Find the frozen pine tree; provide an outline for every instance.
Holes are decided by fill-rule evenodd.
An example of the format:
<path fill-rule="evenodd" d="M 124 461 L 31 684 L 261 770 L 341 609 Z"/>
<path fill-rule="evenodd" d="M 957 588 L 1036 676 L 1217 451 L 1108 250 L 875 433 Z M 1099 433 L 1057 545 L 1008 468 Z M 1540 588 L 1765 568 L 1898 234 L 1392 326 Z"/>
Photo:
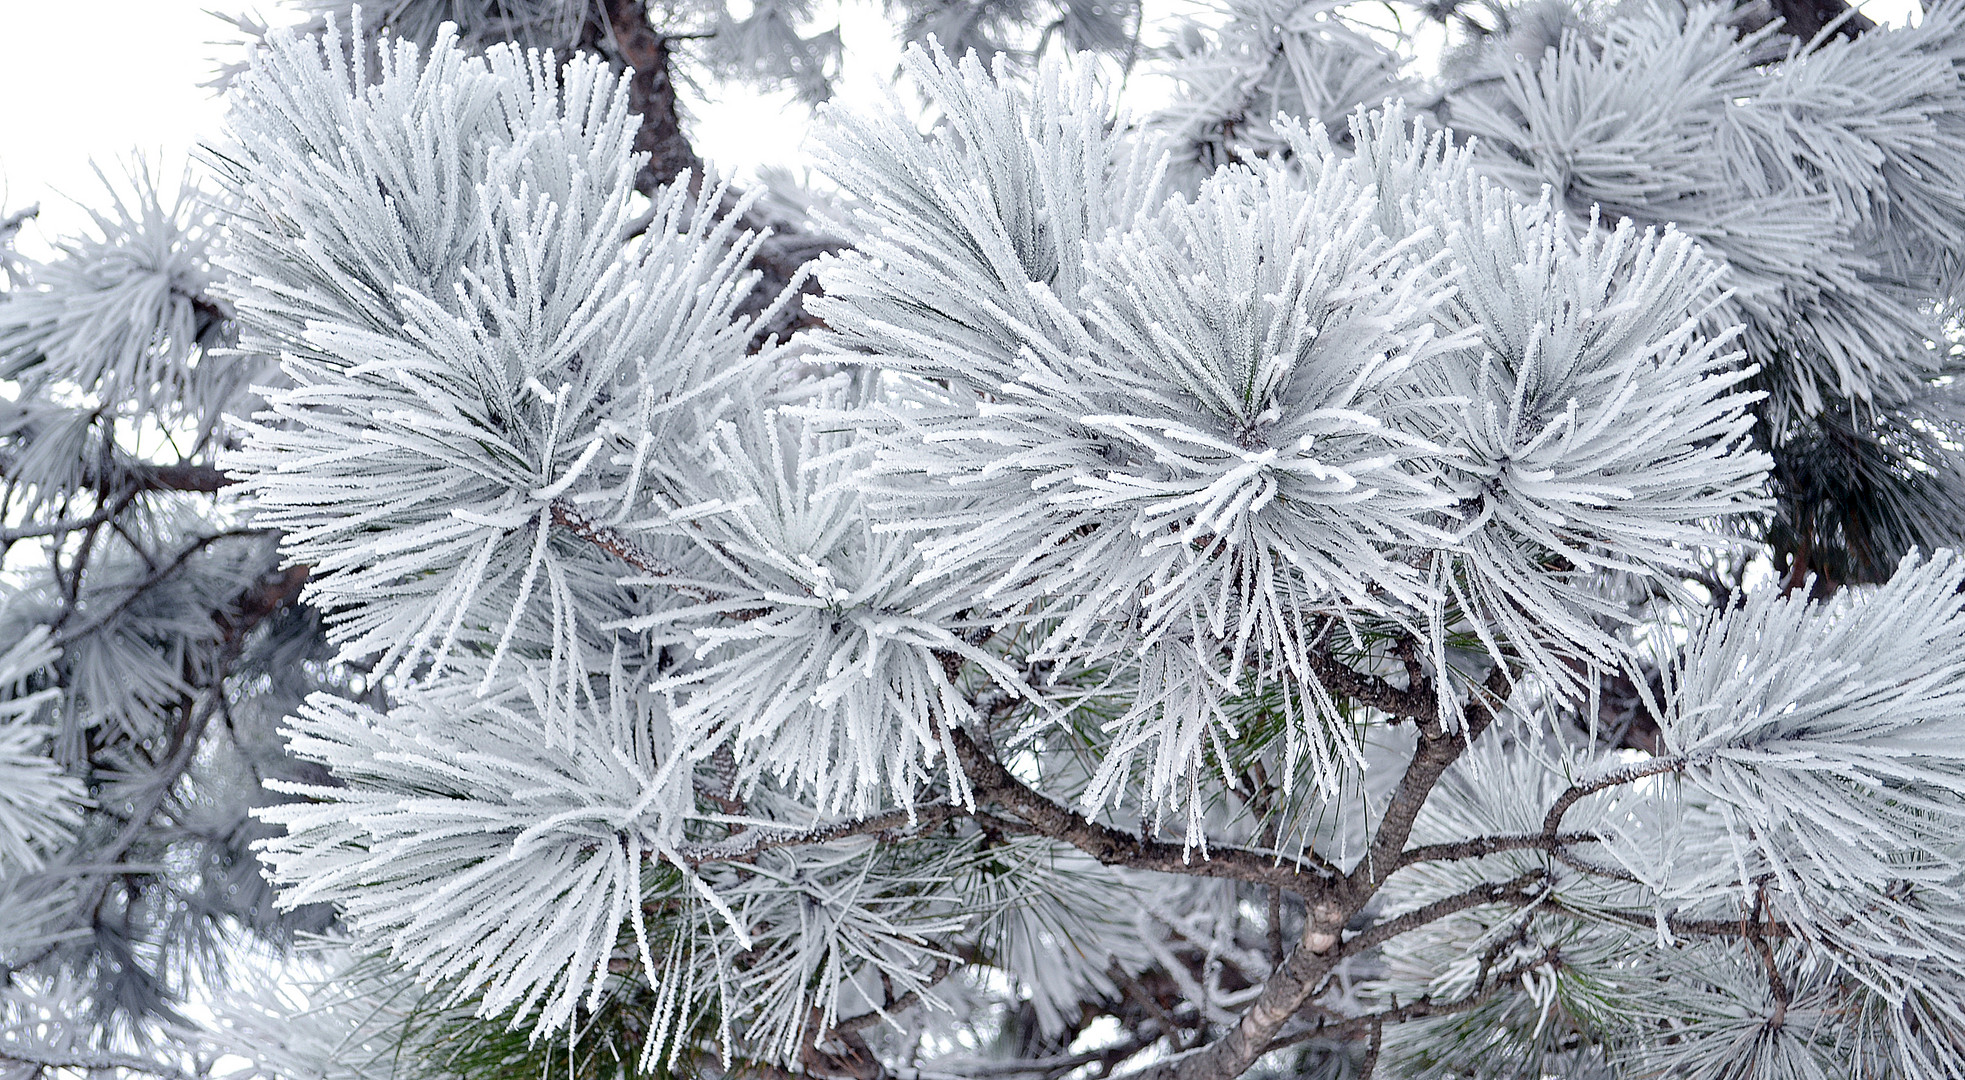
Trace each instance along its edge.
<path fill-rule="evenodd" d="M 820 108 L 811 190 L 743 191 L 700 161 L 686 140 L 688 77 L 787 82 L 822 100 L 842 58 L 817 6 L 391 2 L 262 34 L 232 77 L 212 190 L 178 192 L 142 173 L 50 260 L 8 257 L 0 320 L 9 563 L 0 685 L 0 1075 L 834 1078 L 1965 1077 L 1965 434 L 1952 313 L 1965 267 L 1965 8 L 1936 4 L 1911 27 L 1882 28 L 1837 5 L 1423 6 L 1452 36 L 1437 71 L 1356 8 L 1255 0 L 1158 27 L 1128 4 L 898 4 L 915 47 L 885 108 Z M 1134 113 L 1126 95 L 1153 75 L 1173 91 Z"/>

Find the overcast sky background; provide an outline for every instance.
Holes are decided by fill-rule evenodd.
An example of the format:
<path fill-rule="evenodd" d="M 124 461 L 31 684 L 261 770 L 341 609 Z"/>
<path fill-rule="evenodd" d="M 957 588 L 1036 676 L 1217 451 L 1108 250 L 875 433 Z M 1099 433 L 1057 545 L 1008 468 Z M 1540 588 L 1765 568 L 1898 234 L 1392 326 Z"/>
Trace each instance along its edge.
<path fill-rule="evenodd" d="M 224 102 L 206 84 L 220 60 L 238 57 L 237 32 L 205 9 L 256 11 L 276 23 L 284 16 L 276 2 L 241 0 L 0 0 L 0 209 L 8 212 L 39 202 L 42 213 L 21 240 L 24 253 L 41 254 L 52 239 L 87 227 L 87 213 L 74 202 L 100 203 L 100 185 L 89 168 L 92 159 L 114 178 L 140 152 L 171 182 L 178 177 L 194 144 L 219 132 Z M 699 152 L 722 167 L 744 173 L 766 164 L 796 165 L 810 113 L 787 93 L 762 96 L 738 86 L 712 103 L 692 102 L 691 136 Z M 848 55 L 840 97 L 852 105 L 877 101 L 899 55 L 888 24 L 874 2 L 842 4 L 840 20 Z M 1917 9 L 1917 0 L 1869 0 L 1861 10 L 1882 22 L 1896 22 Z"/>
<path fill-rule="evenodd" d="M 179 178 L 191 148 L 221 131 L 223 97 L 206 86 L 221 61 L 241 57 L 238 31 L 206 10 L 245 11 L 275 24 L 294 18 L 275 2 L 247 0 L 92 0 L 85 5 L 64 0 L 0 0 L 0 210 L 7 212 L 38 202 L 42 212 L 23 238 L 22 250 L 41 255 L 50 240 L 88 227 L 88 213 L 75 202 L 99 203 L 102 189 L 89 164 L 92 159 L 115 180 L 139 152 L 170 182 Z M 795 165 L 811 113 L 787 92 L 765 95 L 733 86 L 716 102 L 691 101 L 690 134 L 699 152 L 723 168 L 747 171 L 766 164 Z M 841 28 L 849 54 L 840 97 L 858 103 L 877 101 L 900 55 L 876 3 L 843 5 Z"/>

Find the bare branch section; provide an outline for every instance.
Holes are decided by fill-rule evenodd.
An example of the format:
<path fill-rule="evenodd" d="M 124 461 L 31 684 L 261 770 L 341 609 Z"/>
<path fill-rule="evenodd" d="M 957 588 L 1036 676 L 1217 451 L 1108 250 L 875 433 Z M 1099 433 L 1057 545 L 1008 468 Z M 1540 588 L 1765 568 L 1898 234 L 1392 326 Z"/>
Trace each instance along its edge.
<path fill-rule="evenodd" d="M 64 647 L 111 624 L 147 593 L 165 582 L 196 555 L 212 545 L 230 539 L 270 535 L 270 530 L 243 528 L 225 530 L 199 537 L 187 544 L 108 608 L 79 628 L 63 630 L 63 622 L 75 612 L 71 607 L 53 624 L 57 634 L 53 641 L 56 646 Z M 309 575 L 308 567 L 301 566 L 288 569 L 235 599 L 230 612 L 218 612 L 213 615 L 223 629 L 245 618 L 256 623 L 272 612 L 266 605 L 276 598 L 281 602 L 292 597 Z"/>
<path fill-rule="evenodd" d="M 552 521 L 570 533 L 597 546 L 630 566 L 658 578 L 681 577 L 680 570 L 649 552 L 631 537 L 611 527 L 600 524 L 565 499 L 558 499 L 549 504 Z"/>
<path fill-rule="evenodd" d="M 1533 963 L 1491 974 L 1483 985 L 1455 1000 L 1441 1000 L 1428 996 L 1368 1015 L 1347 1017 L 1328 1013 L 1310 1027 L 1280 1035 L 1266 1048 L 1265 1052 L 1282 1049 L 1318 1038 L 1342 1037 L 1378 1039 L 1385 1025 L 1432 1017 L 1448 1016 L 1466 1012 L 1488 1001 L 1513 978 L 1543 960 L 1537 958 Z M 1368 1080 L 1371 1073 L 1360 1074 Z"/>
<path fill-rule="evenodd" d="M 1690 765 L 1690 761 L 1682 757 L 1669 757 L 1638 762 L 1624 768 L 1607 773 L 1595 779 L 1573 785 L 1560 794 L 1546 814 L 1543 837 L 1552 838 L 1558 834 L 1563 818 L 1582 799 L 1590 795 L 1652 776 L 1679 771 Z"/>
<path fill-rule="evenodd" d="M 82 1070 L 90 1073 L 116 1069 L 172 1080 L 198 1080 L 192 1074 L 177 1066 L 135 1055 L 109 1052 L 72 1051 L 26 1047 L 14 1042 L 0 1044 L 0 1061 L 10 1061 L 40 1069 Z"/>
<path fill-rule="evenodd" d="M 239 482 L 215 466 L 194 464 L 156 465 L 141 464 L 126 466 L 126 472 L 129 479 L 139 490 L 190 493 L 216 493 Z"/>
<path fill-rule="evenodd" d="M 1381 678 L 1361 673 L 1318 649 L 1308 652 L 1309 665 L 1319 681 L 1335 695 L 1398 717 L 1426 723 L 1437 722 L 1438 704 L 1431 686 L 1421 680 L 1414 680 L 1408 688 L 1400 688 Z"/>
<path fill-rule="evenodd" d="M 647 0 L 603 0 L 599 18 L 589 21 L 581 47 L 612 58 L 633 72 L 629 85 L 630 108 L 641 118 L 634 149 L 650 155 L 635 180 L 644 195 L 688 172 L 697 185 L 704 178 L 704 165 L 684 131 L 673 72 L 675 43 L 693 35 L 664 34 L 651 24 Z M 845 246 L 837 239 L 810 233 L 787 221 L 766 221 L 753 211 L 743 222 L 744 228 L 766 234 L 751 260 L 762 279 L 746 305 L 746 314 L 765 314 L 771 300 L 798 277 L 806 262 Z M 782 339 L 798 329 L 819 325 L 796 298 L 759 330 L 759 340 L 774 335 Z M 817 287 L 808 282 L 802 290 L 808 293 Z"/>
<path fill-rule="evenodd" d="M 765 850 L 830 842 L 855 836 L 888 834 L 930 826 L 967 813 L 963 808 L 949 803 L 934 803 L 907 810 L 894 810 L 866 817 L 831 823 L 803 830 L 756 827 L 746 829 L 720 841 L 683 847 L 677 852 L 691 867 L 716 862 L 748 862 Z"/>
<path fill-rule="evenodd" d="M 1342 951 L 1347 954 L 1359 953 L 1408 932 L 1456 913 L 1491 904 L 1535 902 L 1542 894 L 1535 887 L 1547 878 L 1542 870 L 1534 870 L 1505 882 L 1488 882 L 1375 924 L 1343 943 Z"/>
<path fill-rule="evenodd" d="M 189 463 L 160 465 L 116 455 L 104 461 L 86 462 L 80 480 L 82 486 L 99 490 L 130 493 L 165 492 L 214 494 L 239 482 L 224 471 L 212 465 Z M 14 477 L 16 465 L 10 455 L 0 456 L 0 476 Z"/>
<path fill-rule="evenodd" d="M 1602 838 L 1593 833 L 1565 833 L 1557 835 L 1536 833 L 1531 834 L 1497 835 L 1470 838 L 1465 840 L 1411 848 L 1402 853 L 1399 863 L 1401 867 L 1432 861 L 1459 861 L 1519 850 L 1551 851 L 1555 849 L 1580 844 L 1601 842 Z"/>
<path fill-rule="evenodd" d="M 1709 918 L 1689 918 L 1669 911 L 1664 918 L 1666 927 L 1673 935 L 1727 939 L 1736 939 L 1754 934 L 1767 938 L 1788 938 L 1793 933 L 1783 924 L 1766 920 L 1749 925 L 1743 922 Z M 1647 930 L 1654 930 L 1656 926 L 1656 915 L 1650 912 L 1631 912 L 1604 911 L 1592 913 L 1600 917 Z"/>
<path fill-rule="evenodd" d="M 629 82 L 630 106 L 641 118 L 634 149 L 650 156 L 636 182 L 644 193 L 669 182 L 686 170 L 700 178 L 704 167 L 683 131 L 672 71 L 672 38 L 653 29 L 644 0 L 605 0 L 601 10 L 602 18 L 589 25 L 581 47 L 615 57 L 634 72 Z"/>
<path fill-rule="evenodd" d="M 1282 855 L 1236 847 L 1210 847 L 1205 854 L 1194 848 L 1149 839 L 1087 819 L 1031 789 L 979 746 L 967 732 L 957 728 L 952 737 L 958 759 L 973 788 L 978 804 L 990 801 L 1015 813 L 1034 833 L 1068 843 L 1108 865 L 1188 875 L 1230 879 L 1275 886 L 1305 896 L 1321 895 L 1336 882 L 1335 868 L 1319 860 L 1295 860 Z"/>
<path fill-rule="evenodd" d="M 1832 35 L 1853 39 L 1877 27 L 1877 23 L 1841 0 L 1757 0 L 1742 9 L 1740 19 L 1743 25 L 1757 28 L 1779 18 L 1784 33 L 1807 40 L 1833 25 Z"/>
<path fill-rule="evenodd" d="M 1346 885 L 1356 906 L 1346 917 L 1358 910 L 1401 863 L 1402 853 L 1420 812 L 1439 780 L 1470 744 L 1491 725 L 1512 687 L 1508 671 L 1497 664 L 1469 703 L 1464 730 L 1450 732 L 1437 725 L 1423 729 L 1420 742 L 1377 827 L 1364 861 L 1353 871 Z"/>
<path fill-rule="evenodd" d="M 884 1002 L 879 1010 L 858 1015 L 842 1021 L 833 1028 L 834 1032 L 843 1034 L 862 1031 L 880 1021 L 919 1004 L 924 999 L 920 989 L 916 989 Z M 932 986 L 942 981 L 954 970 L 955 963 L 946 955 L 938 960 L 927 977 L 926 984 Z"/>
<path fill-rule="evenodd" d="M 1445 772 L 1492 723 L 1512 686 L 1508 670 L 1497 664 L 1469 704 L 1465 728 L 1450 733 L 1436 721 L 1421 724 L 1421 739 L 1375 830 L 1363 861 L 1320 897 L 1310 899 L 1304 928 L 1289 959 L 1273 974 L 1238 1023 L 1227 1034 L 1196 1052 L 1160 1063 L 1137 1074 L 1140 1080 L 1229 1080 L 1242 1074 L 1267 1052 L 1285 1027 L 1309 1002 L 1346 950 L 1338 948 L 1346 925 L 1362 910 L 1386 880 L 1402 865 L 1402 853 L 1422 807 Z"/>

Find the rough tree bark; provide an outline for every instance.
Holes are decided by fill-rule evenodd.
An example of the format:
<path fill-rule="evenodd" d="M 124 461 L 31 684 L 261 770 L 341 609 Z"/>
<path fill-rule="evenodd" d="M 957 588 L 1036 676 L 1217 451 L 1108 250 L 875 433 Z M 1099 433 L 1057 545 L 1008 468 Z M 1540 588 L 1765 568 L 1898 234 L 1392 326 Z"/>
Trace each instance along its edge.
<path fill-rule="evenodd" d="M 657 31 L 651 23 L 645 0 L 605 0 L 596 19 L 590 19 L 583 33 L 581 47 L 633 71 L 629 82 L 630 106 L 643 121 L 636 137 L 635 149 L 650 155 L 637 180 L 637 187 L 646 192 L 672 180 L 686 170 L 700 178 L 703 164 L 683 131 L 672 71 L 672 44 L 675 38 Z"/>
<path fill-rule="evenodd" d="M 604 0 L 597 18 L 590 19 L 583 32 L 581 46 L 634 73 L 629 82 L 630 106 L 643 120 L 634 147 L 651 155 L 637 178 L 637 188 L 647 194 L 687 171 L 700 183 L 705 167 L 684 130 L 674 79 L 674 43 L 689 35 L 663 33 L 653 25 L 646 0 Z M 844 246 L 838 240 L 806 231 L 796 223 L 766 218 L 754 211 L 745 218 L 744 226 L 755 231 L 770 230 L 751 263 L 763 276 L 744 307 L 745 314 L 758 314 L 798 276 L 802 268 L 818 255 Z M 809 283 L 769 324 L 759 328 L 759 341 L 774 335 L 782 340 L 796 330 L 816 325 L 800 301 L 814 289 Z"/>
<path fill-rule="evenodd" d="M 1842 19 L 1833 33 L 1851 39 L 1876 27 L 1877 23 L 1858 12 L 1852 12 L 1851 6 L 1841 0 L 1757 0 L 1742 11 L 1753 26 L 1764 26 L 1775 18 L 1783 19 L 1782 32 L 1804 39 L 1812 38 L 1838 19 Z"/>

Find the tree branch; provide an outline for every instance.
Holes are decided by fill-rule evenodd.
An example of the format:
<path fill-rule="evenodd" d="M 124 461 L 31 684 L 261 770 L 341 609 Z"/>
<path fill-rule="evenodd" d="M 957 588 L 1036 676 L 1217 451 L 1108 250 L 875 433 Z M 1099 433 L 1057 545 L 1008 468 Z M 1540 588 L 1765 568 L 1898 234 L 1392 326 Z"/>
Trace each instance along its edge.
<path fill-rule="evenodd" d="M 130 463 L 121 466 L 120 470 L 138 491 L 164 491 L 190 493 L 215 493 L 239 482 L 215 466 L 195 464 L 156 465 L 145 463 Z"/>
<path fill-rule="evenodd" d="M 227 530 L 201 537 L 184 546 L 169 561 L 155 569 L 106 611 L 80 628 L 62 633 L 52 641 L 57 647 L 65 646 L 106 626 L 118 617 L 147 592 L 167 579 L 195 555 L 212 544 L 223 540 L 255 535 L 271 535 L 271 530 L 244 528 Z M 264 588 L 277 586 L 263 586 L 242 596 L 235 606 L 251 603 L 263 606 L 267 598 L 248 599 L 262 592 Z"/>
<path fill-rule="evenodd" d="M 79 478 L 83 486 L 100 490 L 136 494 L 152 491 L 212 494 L 239 483 L 216 466 L 195 463 L 156 464 L 115 454 L 100 461 L 86 462 Z M 16 459 L 10 454 L 0 456 L 0 474 L 11 478 L 16 476 Z"/>
<path fill-rule="evenodd" d="M 805 829 L 751 827 L 719 841 L 682 847 L 676 852 L 692 867 L 714 862 L 748 862 L 765 850 L 829 842 L 854 836 L 883 833 L 932 825 L 968 813 L 963 807 L 943 802 L 927 804 L 910 810 L 894 810 L 862 818 L 845 820 Z"/>
<path fill-rule="evenodd" d="M 861 1031 L 882 1019 L 914 1006 L 922 1000 L 921 989 L 907 991 L 895 999 L 884 1002 L 880 1010 L 865 1013 L 839 1022 L 833 1029 L 835 1034 L 844 1034 Z M 947 956 L 938 959 L 925 984 L 931 987 L 946 978 L 953 970 L 954 964 Z"/>
<path fill-rule="evenodd" d="M 1360 1080 L 1372 1080 L 1383 1048 L 1384 1017 L 1374 1016 L 1369 1019 L 1369 1041 L 1366 1055 L 1359 1072 Z"/>
<path fill-rule="evenodd" d="M 40 1050 L 25 1048 L 15 1042 L 0 1043 L 0 1060 L 9 1060 L 44 1069 L 104 1070 L 121 1069 L 173 1080 L 199 1080 L 190 1073 L 179 1067 L 135 1055 L 107 1052 Z"/>
<path fill-rule="evenodd" d="M 1419 744 L 1377 827 L 1365 858 L 1350 874 L 1349 888 L 1359 906 L 1401 865 L 1402 852 L 1420 812 L 1440 778 L 1472 742 L 1491 724 L 1511 685 L 1506 667 L 1497 663 L 1470 701 L 1463 731 L 1448 731 L 1437 725 L 1422 729 Z"/>
<path fill-rule="evenodd" d="M 1278 1037 L 1265 1048 L 1266 1053 L 1321 1037 L 1369 1035 L 1374 1027 L 1416 1019 L 1452 1015 L 1473 1009 L 1493 997 L 1505 983 L 1504 979 L 1492 981 L 1465 997 L 1448 1002 L 1437 1002 L 1429 996 L 1368 1015 L 1321 1020 L 1314 1026 Z"/>
<path fill-rule="evenodd" d="M 109 523 L 127 507 L 129 500 L 123 499 L 99 509 L 93 513 L 81 518 L 68 518 L 26 526 L 0 529 L 0 545 L 10 546 L 22 540 L 61 535 L 91 529 Z"/>
<path fill-rule="evenodd" d="M 1160 1033 L 1154 1031 L 1150 1038 L 1134 1037 L 1112 1046 L 1070 1054 L 1013 1061 L 963 1061 L 947 1067 L 960 1072 L 918 1070 L 904 1067 L 893 1071 L 897 1080 L 929 1079 L 976 1080 L 983 1077 L 1012 1077 L 1030 1075 L 1045 1077 L 1061 1076 L 1088 1065 L 1102 1066 L 1105 1072 L 1092 1075 L 1109 1075 L 1111 1069 L 1150 1046 L 1160 1038 Z"/>
<path fill-rule="evenodd" d="M 1029 788 L 975 743 L 967 731 L 955 728 L 951 737 L 961 766 L 968 777 L 979 803 L 987 798 L 1017 813 L 1038 834 L 1065 842 L 1093 856 L 1103 864 L 1179 874 L 1230 879 L 1277 886 L 1300 895 L 1321 894 L 1336 881 L 1334 868 L 1321 860 L 1300 860 L 1239 847 L 1210 847 L 1199 859 L 1194 848 L 1148 839 L 1085 818 Z"/>
<path fill-rule="evenodd" d="M 1595 833 L 1573 832 L 1553 836 L 1546 833 L 1486 836 L 1407 849 L 1400 855 L 1399 866 L 1404 867 L 1430 861 L 1456 861 L 1477 858 L 1515 850 L 1535 850 L 1546 851 L 1574 844 L 1602 842 L 1602 838 Z"/>
<path fill-rule="evenodd" d="M 1470 700 L 1464 729 L 1449 733 L 1437 720 L 1421 723 L 1420 741 L 1373 835 L 1364 859 L 1337 886 L 1309 905 L 1305 925 L 1291 956 L 1271 977 L 1235 1027 L 1207 1047 L 1139 1072 L 1139 1080 L 1233 1080 L 1260 1059 L 1285 1024 L 1303 1008 L 1341 957 L 1338 945 L 1344 928 L 1399 866 L 1401 855 L 1419 813 L 1440 777 L 1493 721 L 1513 682 L 1506 667 L 1498 663 Z"/>
<path fill-rule="evenodd" d="M 1395 716 L 1427 723 L 1438 719 L 1438 702 L 1430 685 L 1417 681 L 1407 688 L 1400 688 L 1380 677 L 1359 672 L 1318 648 L 1307 653 L 1309 663 L 1318 680 L 1333 694 Z"/>
<path fill-rule="evenodd" d="M 1740 929 L 1762 966 L 1776 1007 L 1765 1025 L 1771 1030 L 1783 1027 L 1792 998 L 1786 981 L 1781 974 L 1772 948 L 1763 932 L 1762 915 L 1767 912 L 1766 891 L 1767 881 L 1763 878 L 1757 882 L 1753 909 L 1741 912 Z"/>
<path fill-rule="evenodd" d="M 591 543 L 631 566 L 657 578 L 678 578 L 683 576 L 681 570 L 650 553 L 631 537 L 614 528 L 599 523 L 565 499 L 556 499 L 550 505 L 551 520 L 573 535 Z"/>
<path fill-rule="evenodd" d="M 1644 761 L 1607 773 L 1593 780 L 1573 785 L 1560 794 L 1545 815 L 1543 836 L 1551 840 L 1558 836 L 1563 818 L 1576 803 L 1587 796 L 1644 778 L 1680 770 L 1689 764 L 1687 759 L 1675 756 Z"/>
<path fill-rule="evenodd" d="M 1450 915 L 1473 908 L 1512 901 L 1533 902 L 1545 894 L 1530 887 L 1546 880 L 1547 874 L 1539 868 L 1505 882 L 1488 882 L 1375 924 L 1342 943 L 1341 951 L 1346 954 L 1355 954 Z"/>
<path fill-rule="evenodd" d="M 629 86 L 630 107 L 642 120 L 635 137 L 634 150 L 650 155 L 637 178 L 636 186 L 647 194 L 687 171 L 700 179 L 704 167 L 683 131 L 673 78 L 671 44 L 675 37 L 657 32 L 651 24 L 645 0 L 604 0 L 597 20 L 591 20 L 583 36 L 582 47 L 611 57 L 632 70 Z"/>
<path fill-rule="evenodd" d="M 1724 938 L 1738 938 L 1747 931 L 1742 921 L 1705 918 L 1687 918 L 1669 911 L 1664 918 L 1667 929 L 1674 934 Z M 1589 913 L 1594 916 L 1649 930 L 1655 929 L 1655 918 L 1640 913 L 1600 910 Z M 1778 923 L 1762 922 L 1757 924 L 1754 932 L 1764 937 L 1784 938 L 1790 936 L 1788 929 Z"/>
<path fill-rule="evenodd" d="M 1876 28 L 1877 24 L 1842 0 L 1758 0 L 1743 7 L 1738 21 L 1743 29 L 1758 29 L 1778 18 L 1782 20 L 1781 32 L 1806 40 L 1812 39 L 1833 23 L 1836 27 L 1832 34 L 1853 40 L 1862 34 Z"/>

